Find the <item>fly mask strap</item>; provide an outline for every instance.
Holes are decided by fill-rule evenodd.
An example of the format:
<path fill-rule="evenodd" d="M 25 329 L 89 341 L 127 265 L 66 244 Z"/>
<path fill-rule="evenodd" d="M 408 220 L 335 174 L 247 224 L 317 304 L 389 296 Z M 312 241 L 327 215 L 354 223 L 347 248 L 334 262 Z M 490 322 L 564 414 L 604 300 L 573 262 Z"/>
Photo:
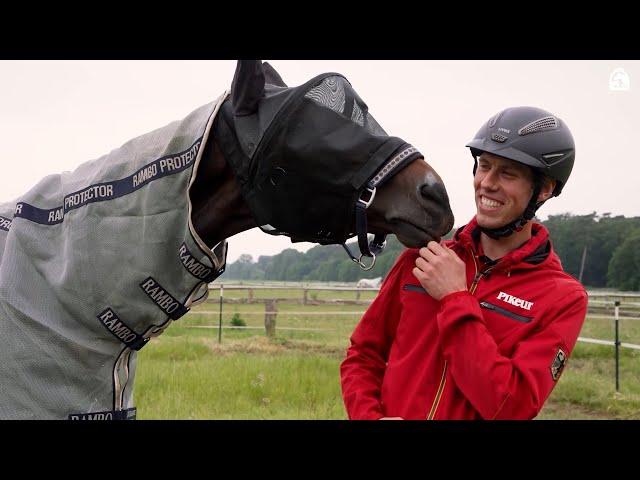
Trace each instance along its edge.
<path fill-rule="evenodd" d="M 356 230 L 358 238 L 358 243 L 361 254 L 358 258 L 354 256 L 345 243 L 343 246 L 350 258 L 361 267 L 365 271 L 371 270 L 375 264 L 376 258 L 384 249 L 386 245 L 386 234 L 375 234 L 371 242 L 368 241 L 368 236 L 367 232 L 368 228 L 366 212 L 367 208 L 371 205 L 374 199 L 378 188 L 389 180 L 405 166 L 409 162 L 417 158 L 415 154 L 419 151 L 414 147 L 410 145 L 405 145 L 407 146 L 385 163 L 375 176 L 368 182 L 363 190 L 360 194 L 356 203 Z M 368 266 L 361 260 L 364 256 L 373 258 L 371 264 Z"/>

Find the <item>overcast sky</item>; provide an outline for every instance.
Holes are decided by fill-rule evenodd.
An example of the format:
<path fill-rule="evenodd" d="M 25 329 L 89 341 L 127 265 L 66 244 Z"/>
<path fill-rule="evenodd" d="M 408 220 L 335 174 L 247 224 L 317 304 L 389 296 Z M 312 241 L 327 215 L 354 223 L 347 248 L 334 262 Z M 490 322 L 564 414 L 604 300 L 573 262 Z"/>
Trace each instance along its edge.
<path fill-rule="evenodd" d="M 475 212 L 472 187 L 472 159 L 465 145 L 486 120 L 506 106 L 533 105 L 553 112 L 567 123 L 576 141 L 576 165 L 562 196 L 548 202 L 539 212 L 540 217 L 566 212 L 581 214 L 593 212 L 630 216 L 640 216 L 640 169 L 637 139 L 640 134 L 640 97 L 636 80 L 640 79 L 640 61 L 288 61 L 269 60 L 289 86 L 298 85 L 320 73 L 334 70 L 347 77 L 382 127 L 391 135 L 399 136 L 417 147 L 445 181 L 458 227 L 468 221 Z M 0 202 L 15 200 L 45 175 L 75 169 L 80 163 L 97 158 L 137 136 L 180 119 L 203 104 L 211 102 L 230 86 L 236 61 L 0 61 L 0 138 L 2 142 L 0 189 Z M 307 250 L 312 244 L 291 244 L 288 238 L 269 236 L 256 229 L 230 238 L 229 261 L 235 261 L 240 254 L 272 255 L 290 247 Z M 615 71 L 622 68 L 630 82 L 627 90 L 620 90 L 624 74 Z"/>

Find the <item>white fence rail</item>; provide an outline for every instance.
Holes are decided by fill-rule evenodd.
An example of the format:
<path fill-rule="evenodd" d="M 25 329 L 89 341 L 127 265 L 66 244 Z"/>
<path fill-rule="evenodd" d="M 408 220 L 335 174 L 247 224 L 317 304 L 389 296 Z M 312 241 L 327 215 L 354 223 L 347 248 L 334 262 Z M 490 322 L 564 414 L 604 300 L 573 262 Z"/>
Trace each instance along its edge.
<path fill-rule="evenodd" d="M 188 328 L 201 328 L 218 329 L 218 337 L 220 342 L 222 329 L 260 329 L 264 327 L 248 326 L 222 326 L 223 294 L 224 290 L 247 290 L 247 303 L 265 303 L 265 312 L 242 312 L 242 315 L 264 315 L 267 336 L 275 335 L 277 317 L 293 315 L 344 316 L 362 315 L 364 311 L 341 311 L 337 312 L 327 311 L 318 312 L 300 311 L 277 311 L 276 302 L 298 302 L 304 305 L 346 303 L 350 304 L 367 305 L 372 300 L 360 300 L 360 294 L 364 292 L 378 292 L 381 287 L 357 287 L 352 284 L 319 284 L 305 283 L 255 284 L 209 284 L 210 295 L 209 304 L 217 301 L 214 296 L 216 290 L 220 292 L 219 302 L 220 308 L 219 312 L 207 310 L 194 311 L 194 314 L 214 315 L 219 313 L 219 326 L 209 325 L 193 326 Z M 616 391 L 619 391 L 619 352 L 621 348 L 640 350 L 640 345 L 619 341 L 619 327 L 622 320 L 640 320 L 639 316 L 627 316 L 631 314 L 640 313 L 640 293 L 616 292 L 588 292 L 590 307 L 594 307 L 587 316 L 592 319 L 611 320 L 615 327 L 615 341 L 584 337 L 578 337 L 579 342 L 615 347 L 615 373 Z M 356 292 L 356 301 L 343 299 L 337 300 L 317 300 L 316 296 L 309 301 L 309 291 Z M 301 292 L 300 298 L 254 298 L 255 290 L 292 290 Z M 331 329 L 292 327 L 277 327 L 281 330 L 332 331 Z M 603 309 L 606 313 L 609 306 L 615 307 L 610 314 L 602 314 Z M 628 309 L 622 313 L 620 307 Z"/>
<path fill-rule="evenodd" d="M 227 290 L 298 290 L 302 292 L 315 291 L 360 292 L 378 292 L 380 287 L 356 287 L 351 284 L 338 284 L 294 282 L 280 282 L 276 283 L 252 284 L 233 283 L 229 284 L 219 283 L 213 283 L 208 286 L 211 294 L 222 289 Z M 622 307 L 640 307 L 640 302 L 634 302 L 630 300 L 640 300 L 640 293 L 628 292 L 588 292 L 590 306 L 613 306 L 618 305 Z M 271 311 L 269 313 L 279 316 L 294 315 L 320 315 L 325 316 L 362 315 L 364 311 L 319 312 L 299 311 L 281 311 L 275 312 Z M 578 341 L 614 346 L 616 342 L 607 340 L 579 337 Z M 593 314 L 588 314 L 588 318 L 616 320 L 613 311 L 611 315 Z M 620 347 L 640 349 L 639 345 L 627 343 L 619 343 Z M 193 313 L 212 315 L 220 312 L 205 310 L 201 310 Z M 617 319 L 637 321 L 640 317 L 622 316 Z M 242 315 L 265 315 L 261 312 L 243 312 Z M 253 301 L 260 302 L 268 299 L 257 298 Z M 213 297 L 210 302 L 216 301 Z"/>

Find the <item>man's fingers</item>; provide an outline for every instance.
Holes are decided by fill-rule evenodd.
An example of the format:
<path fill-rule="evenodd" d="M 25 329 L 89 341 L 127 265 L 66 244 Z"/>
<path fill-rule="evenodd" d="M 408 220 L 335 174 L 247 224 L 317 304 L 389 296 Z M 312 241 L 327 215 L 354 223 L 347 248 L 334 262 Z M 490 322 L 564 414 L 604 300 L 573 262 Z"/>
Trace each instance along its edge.
<path fill-rule="evenodd" d="M 446 253 L 445 252 L 445 248 L 447 247 L 444 247 L 437 242 L 433 241 L 429 241 L 427 245 L 427 249 L 437 255 Z"/>
<path fill-rule="evenodd" d="M 450 248 L 446 246 L 443 246 L 444 250 L 450 255 L 454 257 L 459 258 L 455 251 Z"/>
<path fill-rule="evenodd" d="M 414 267 L 412 271 L 413 275 L 420 281 L 424 281 L 428 278 L 426 274 L 421 270 L 418 267 Z"/>
<path fill-rule="evenodd" d="M 450 256 L 454 259 L 456 263 L 460 265 L 464 265 L 464 261 L 457 255 L 455 251 L 447 247 L 446 248 Z"/>
<path fill-rule="evenodd" d="M 454 250 L 443 244 L 442 245 L 443 251 L 450 255 L 451 256 L 457 259 L 459 259 L 458 255 L 456 254 Z"/>
<path fill-rule="evenodd" d="M 422 247 L 419 251 L 420 257 L 421 257 L 427 261 L 432 261 L 436 258 L 436 254 L 426 247 Z"/>
<path fill-rule="evenodd" d="M 426 247 L 422 247 L 418 252 L 422 258 L 423 258 L 428 261 L 433 259 L 435 258 L 435 254 L 430 250 Z"/>
<path fill-rule="evenodd" d="M 415 263 L 418 268 L 423 271 L 430 269 L 430 265 L 429 264 L 426 260 L 421 257 L 418 257 Z"/>

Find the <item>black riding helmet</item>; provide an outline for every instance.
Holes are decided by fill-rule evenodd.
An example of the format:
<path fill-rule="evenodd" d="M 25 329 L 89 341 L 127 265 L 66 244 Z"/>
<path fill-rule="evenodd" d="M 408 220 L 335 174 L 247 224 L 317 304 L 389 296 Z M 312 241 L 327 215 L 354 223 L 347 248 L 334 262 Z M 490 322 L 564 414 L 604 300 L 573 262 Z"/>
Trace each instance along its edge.
<path fill-rule="evenodd" d="M 552 196 L 558 196 L 566 184 L 573 167 L 575 156 L 575 145 L 571 132 L 565 123 L 552 113 L 538 108 L 524 106 L 508 108 L 500 112 L 487 121 L 470 142 L 466 146 L 470 148 L 474 161 L 473 172 L 475 176 L 479 156 L 485 151 L 517 162 L 529 166 L 534 174 L 534 189 L 530 202 L 522 215 L 507 225 L 494 229 L 481 228 L 483 232 L 493 238 L 502 238 L 520 230 L 534 215 L 536 211 L 544 202 L 536 202 L 546 176 L 557 181 Z"/>

